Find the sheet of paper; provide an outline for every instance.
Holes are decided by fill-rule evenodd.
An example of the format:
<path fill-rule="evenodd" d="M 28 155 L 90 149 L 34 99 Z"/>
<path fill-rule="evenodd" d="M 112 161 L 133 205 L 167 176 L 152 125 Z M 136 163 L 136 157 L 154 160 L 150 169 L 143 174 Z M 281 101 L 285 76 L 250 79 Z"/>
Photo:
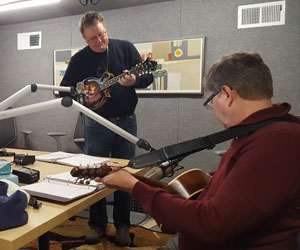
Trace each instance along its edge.
<path fill-rule="evenodd" d="M 60 151 L 55 152 L 42 155 L 36 156 L 35 159 L 40 161 L 51 162 L 56 162 L 57 160 L 73 156 L 77 155 L 78 154 L 64 152 Z"/>
<path fill-rule="evenodd" d="M 59 151 L 51 153 L 37 156 L 36 155 L 36 160 L 48 162 L 53 162 L 62 164 L 70 166 L 84 166 L 84 167 L 97 165 L 98 164 L 103 164 L 109 161 L 109 159 L 108 158 L 104 158 L 92 156 L 84 154 L 80 154 L 68 153 L 60 151 Z"/>
<path fill-rule="evenodd" d="M 57 160 L 57 162 L 65 165 L 74 166 L 82 166 L 86 167 L 95 165 L 99 164 L 103 164 L 109 161 L 109 159 L 107 158 L 103 158 L 91 156 L 83 154 L 78 154 L 76 155 L 71 157 L 60 159 Z"/>

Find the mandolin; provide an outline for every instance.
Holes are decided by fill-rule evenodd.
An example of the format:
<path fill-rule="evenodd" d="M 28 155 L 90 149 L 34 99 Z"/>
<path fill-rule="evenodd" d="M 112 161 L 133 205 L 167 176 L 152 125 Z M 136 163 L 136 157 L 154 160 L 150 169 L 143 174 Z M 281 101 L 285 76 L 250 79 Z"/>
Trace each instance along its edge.
<path fill-rule="evenodd" d="M 204 188 L 211 178 L 211 176 L 205 173 L 199 169 L 190 169 L 176 177 L 170 183 L 166 183 L 152 179 L 147 178 L 143 176 L 132 174 L 135 178 L 153 187 L 161 188 L 165 190 L 171 194 L 178 195 L 181 197 L 188 199 L 196 199 L 201 192 Z M 73 177 L 77 177 L 80 181 L 93 179 L 97 177 L 103 177 L 113 171 L 111 167 L 107 165 L 101 165 L 103 166 L 89 168 L 79 167 L 74 167 L 70 172 Z M 162 231 L 166 233 L 176 233 L 164 226 L 159 223 Z"/>
<path fill-rule="evenodd" d="M 105 103 L 108 97 L 110 97 L 110 93 L 109 91 L 112 86 L 117 83 L 120 79 L 126 75 L 132 74 L 137 75 L 152 74 L 152 72 L 156 71 L 157 66 L 157 62 L 150 60 L 148 57 L 145 61 L 133 67 L 127 72 L 125 72 L 115 77 L 111 73 L 105 72 L 101 78 L 97 78 L 89 77 L 83 80 L 84 86 L 84 90 L 85 98 L 84 105 L 92 110 L 96 110 L 102 107 Z"/>

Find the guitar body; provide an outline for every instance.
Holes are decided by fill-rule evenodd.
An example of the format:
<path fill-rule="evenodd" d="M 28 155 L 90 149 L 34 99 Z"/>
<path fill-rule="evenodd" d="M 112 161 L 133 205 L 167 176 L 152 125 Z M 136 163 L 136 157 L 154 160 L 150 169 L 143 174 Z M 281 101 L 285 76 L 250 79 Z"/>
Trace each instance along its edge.
<path fill-rule="evenodd" d="M 188 199 L 196 199 L 201 192 L 210 180 L 212 176 L 210 176 L 199 169 L 191 169 L 181 174 L 168 183 L 161 182 L 156 180 L 147 178 L 143 176 L 131 174 L 139 180 L 153 187 L 163 188 L 163 189 L 172 194 Z M 106 175 L 112 171 L 111 167 L 104 164 L 103 166 L 91 168 L 74 167 L 71 171 L 71 175 L 74 177 L 89 179 L 88 178 L 102 177 Z M 158 222 L 157 223 L 160 227 L 162 232 L 172 234 L 176 233 L 165 226 Z"/>
<path fill-rule="evenodd" d="M 199 169 L 191 169 L 181 174 L 175 178 L 168 184 L 170 193 L 175 194 L 187 199 L 196 199 L 201 192 L 209 181 L 211 177 Z"/>

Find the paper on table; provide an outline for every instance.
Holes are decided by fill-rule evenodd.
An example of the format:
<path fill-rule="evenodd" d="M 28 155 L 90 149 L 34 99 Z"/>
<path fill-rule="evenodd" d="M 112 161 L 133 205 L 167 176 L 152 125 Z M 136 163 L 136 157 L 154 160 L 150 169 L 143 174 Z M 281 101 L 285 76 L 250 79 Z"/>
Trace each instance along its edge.
<path fill-rule="evenodd" d="M 76 155 L 71 157 L 60 159 L 57 160 L 57 162 L 65 165 L 74 166 L 83 166 L 85 167 L 94 165 L 99 164 L 103 164 L 109 161 L 109 159 L 105 158 L 96 157 L 83 154 L 78 154 Z"/>
<path fill-rule="evenodd" d="M 40 161 L 53 162 L 57 162 L 57 160 L 73 156 L 77 155 L 78 154 L 64 152 L 60 151 L 55 152 L 42 155 L 36 156 L 35 159 Z"/>
<path fill-rule="evenodd" d="M 105 163 L 109 161 L 109 159 L 105 158 L 98 157 L 82 154 L 78 154 L 68 153 L 60 151 L 56 152 L 55 152 L 47 154 L 36 156 L 36 160 L 48 162 L 53 162 L 71 166 L 89 166 L 97 164 L 101 164 Z"/>

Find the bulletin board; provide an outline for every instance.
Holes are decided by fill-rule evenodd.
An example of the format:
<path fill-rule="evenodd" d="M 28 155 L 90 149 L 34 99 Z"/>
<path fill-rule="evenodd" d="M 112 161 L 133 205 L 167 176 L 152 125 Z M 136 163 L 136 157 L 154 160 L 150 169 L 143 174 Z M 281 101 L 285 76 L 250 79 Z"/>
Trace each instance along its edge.
<path fill-rule="evenodd" d="M 139 43 L 134 43 L 141 56 L 142 60 L 144 60 L 149 57 L 158 63 L 158 68 L 154 73 L 154 81 L 147 88 L 140 90 L 137 89 L 137 93 L 144 93 L 148 94 L 163 93 L 169 94 L 176 93 L 182 93 L 193 94 L 202 92 L 202 77 L 204 65 L 204 51 L 205 37 L 198 37 L 200 38 L 183 39 L 179 40 Z M 59 86 L 70 60 L 71 56 L 78 52 L 81 48 L 75 48 L 71 49 L 54 50 L 54 85 Z"/>

